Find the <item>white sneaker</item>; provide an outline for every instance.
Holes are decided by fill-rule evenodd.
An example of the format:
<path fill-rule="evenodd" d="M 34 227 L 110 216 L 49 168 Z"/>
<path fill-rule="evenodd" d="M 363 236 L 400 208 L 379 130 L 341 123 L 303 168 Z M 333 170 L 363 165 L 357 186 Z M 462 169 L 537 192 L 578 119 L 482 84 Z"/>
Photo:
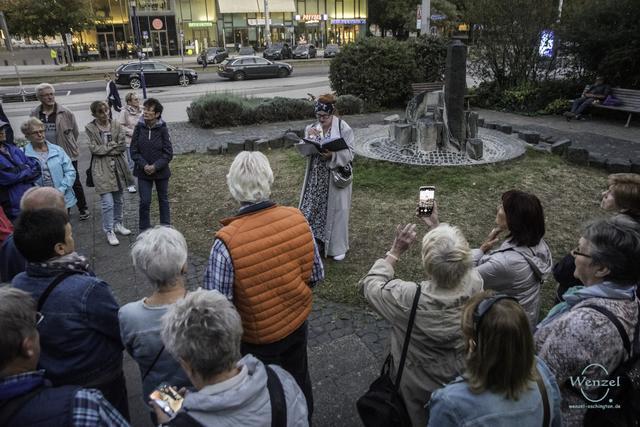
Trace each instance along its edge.
<path fill-rule="evenodd" d="M 341 261 L 345 259 L 346 255 L 347 254 L 342 254 L 334 256 L 333 255 L 333 259 L 336 261 Z"/>
<path fill-rule="evenodd" d="M 132 186 L 129 186 L 127 190 L 128 190 L 129 193 L 136 193 L 137 191 L 135 186 L 134 185 L 130 185 Z"/>
<path fill-rule="evenodd" d="M 119 245 L 119 243 L 120 243 L 115 234 L 113 231 L 110 231 L 106 233 L 107 239 L 110 245 L 115 246 Z"/>
<path fill-rule="evenodd" d="M 123 226 L 124 225 L 120 223 L 116 223 L 113 229 L 114 232 L 124 236 L 130 235 L 131 234 L 131 230 L 130 230 Z"/>

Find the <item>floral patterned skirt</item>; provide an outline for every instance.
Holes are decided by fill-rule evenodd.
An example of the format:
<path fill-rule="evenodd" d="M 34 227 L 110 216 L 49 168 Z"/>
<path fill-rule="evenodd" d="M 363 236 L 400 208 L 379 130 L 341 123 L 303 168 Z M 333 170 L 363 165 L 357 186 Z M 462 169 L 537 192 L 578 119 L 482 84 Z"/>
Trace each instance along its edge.
<path fill-rule="evenodd" d="M 330 170 L 326 167 L 326 162 L 322 160 L 320 155 L 313 155 L 310 159 L 310 163 L 307 178 L 300 205 L 300 209 L 309 223 L 315 238 L 320 241 L 324 242 L 327 216 L 327 212 L 330 178 Z"/>

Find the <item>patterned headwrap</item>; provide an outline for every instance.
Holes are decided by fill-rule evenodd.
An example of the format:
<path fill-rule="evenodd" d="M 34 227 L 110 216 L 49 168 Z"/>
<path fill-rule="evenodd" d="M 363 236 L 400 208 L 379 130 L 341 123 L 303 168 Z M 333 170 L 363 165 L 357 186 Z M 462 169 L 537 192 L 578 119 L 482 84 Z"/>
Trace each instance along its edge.
<path fill-rule="evenodd" d="M 334 108 L 333 104 L 325 103 L 319 102 L 321 101 L 317 101 L 315 102 L 314 111 L 316 113 L 321 112 L 325 112 L 328 114 L 332 114 L 334 110 Z"/>

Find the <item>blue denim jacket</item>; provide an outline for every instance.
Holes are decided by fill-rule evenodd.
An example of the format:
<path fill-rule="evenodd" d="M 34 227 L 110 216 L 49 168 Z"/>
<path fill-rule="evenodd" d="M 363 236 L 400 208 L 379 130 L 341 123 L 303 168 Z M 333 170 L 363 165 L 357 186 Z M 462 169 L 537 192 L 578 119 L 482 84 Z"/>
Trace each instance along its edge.
<path fill-rule="evenodd" d="M 70 384 L 85 386 L 122 371 L 122 352 L 123 348 L 120 338 L 117 313 L 119 307 L 108 284 L 98 278 L 86 273 L 72 275 L 64 279 L 49 296 L 41 310 L 44 318 L 39 327 L 41 351 L 39 368 L 46 370 L 47 376 L 56 386 Z M 30 263 L 25 272 L 18 274 L 12 281 L 13 286 L 29 293 L 37 300 L 54 278 L 64 270 L 57 271 Z"/>
<path fill-rule="evenodd" d="M 536 381 L 530 382 L 529 389 L 521 395 L 517 401 L 507 399 L 502 395 L 486 391 L 479 394 L 473 393 L 464 379 L 460 377 L 445 387 L 434 392 L 428 405 L 429 415 L 428 426 L 444 427 L 448 426 L 527 427 L 540 427 L 543 423 L 543 403 Z M 537 367 L 544 381 L 549 401 L 551 426 L 557 427 L 562 426 L 560 408 L 561 396 L 554 376 L 542 360 L 536 357 Z"/>

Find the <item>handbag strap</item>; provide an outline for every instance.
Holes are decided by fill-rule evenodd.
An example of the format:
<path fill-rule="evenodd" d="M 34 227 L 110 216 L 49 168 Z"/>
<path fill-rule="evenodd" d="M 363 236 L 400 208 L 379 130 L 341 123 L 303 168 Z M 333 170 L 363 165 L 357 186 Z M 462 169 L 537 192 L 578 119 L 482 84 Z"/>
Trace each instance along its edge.
<path fill-rule="evenodd" d="M 623 326 L 618 318 L 612 313 L 607 309 L 603 307 L 595 305 L 585 305 L 578 308 L 590 308 L 599 312 L 607 317 L 614 325 L 618 331 L 622 339 L 624 347 L 629 357 L 631 357 L 631 346 L 630 342 L 629 337 Z"/>
<path fill-rule="evenodd" d="M 275 371 L 267 365 L 265 364 L 267 375 L 267 386 L 270 398 L 271 406 L 271 427 L 287 427 L 287 414 L 286 401 L 283 386 Z"/>
<path fill-rule="evenodd" d="M 165 348 L 165 347 L 163 344 L 160 350 L 155 357 L 152 363 L 147 369 L 143 375 L 142 377 L 142 381 L 144 381 L 152 369 L 153 369 L 157 362 L 159 358 L 163 352 Z"/>
<path fill-rule="evenodd" d="M 413 301 L 406 332 L 402 351 L 397 373 L 396 378 L 395 385 L 396 391 L 399 387 L 400 383 L 406 359 L 406 357 L 410 341 L 411 334 L 414 323 L 416 313 L 419 299 L 421 292 L 421 286 L 417 282 L 416 286 L 417 286 L 415 295 Z"/>
<path fill-rule="evenodd" d="M 540 372 L 536 367 L 537 373 L 536 381 L 542 398 L 543 408 L 543 422 L 542 426 L 545 427 L 549 426 L 550 418 L 550 407 L 549 400 L 545 384 Z"/>
<path fill-rule="evenodd" d="M 51 293 L 58 285 L 68 277 L 75 274 L 80 274 L 80 272 L 74 271 L 65 271 L 56 276 L 41 295 L 38 300 L 37 305 L 37 311 L 40 312 L 44 304 Z"/>

